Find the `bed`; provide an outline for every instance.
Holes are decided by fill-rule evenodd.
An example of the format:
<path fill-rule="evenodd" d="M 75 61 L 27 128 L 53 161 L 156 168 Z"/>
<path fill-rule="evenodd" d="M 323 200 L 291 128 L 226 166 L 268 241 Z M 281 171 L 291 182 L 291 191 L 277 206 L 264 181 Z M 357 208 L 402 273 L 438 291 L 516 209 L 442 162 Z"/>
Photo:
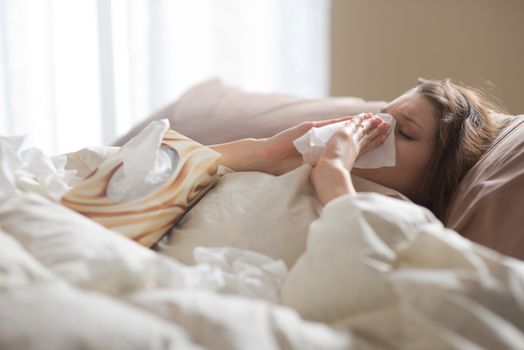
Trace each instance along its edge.
<path fill-rule="evenodd" d="M 358 195 L 340 197 L 321 208 L 308 181 L 310 168 L 306 165 L 280 177 L 257 173 L 236 174 L 223 168 L 219 182 L 183 216 L 151 250 L 38 193 L 42 186 L 24 186 L 10 192 L 3 190 L 0 205 L 0 349 L 8 349 L 466 349 L 520 349 L 524 347 L 524 262 L 524 139 L 524 116 L 516 116 L 499 136 L 489 151 L 465 177 L 450 204 L 444 222 L 438 220 L 427 210 L 402 199 L 394 191 L 357 179 Z M 196 85 L 170 106 L 147 119 L 114 145 L 119 147 L 151 121 L 167 117 L 174 130 L 204 145 L 224 142 L 245 137 L 267 137 L 298 122 L 380 110 L 385 102 L 349 98 L 307 99 L 279 94 L 248 93 L 215 80 Z M 86 175 L 119 149 L 95 146 L 67 155 L 67 163 L 53 164 L 64 179 L 70 170 Z M 41 177 L 48 188 L 57 189 L 57 183 Z M 8 145 L 3 142 L 2 155 L 5 161 Z M 3 175 L 9 173 L 3 160 Z"/>

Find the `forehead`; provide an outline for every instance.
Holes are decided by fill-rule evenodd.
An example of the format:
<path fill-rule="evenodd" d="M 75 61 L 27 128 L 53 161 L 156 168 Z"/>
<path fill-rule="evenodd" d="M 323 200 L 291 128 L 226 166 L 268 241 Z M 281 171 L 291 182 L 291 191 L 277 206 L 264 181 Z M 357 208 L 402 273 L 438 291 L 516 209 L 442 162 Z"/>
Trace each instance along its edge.
<path fill-rule="evenodd" d="M 429 99 L 416 92 L 411 91 L 404 94 L 392 101 L 386 106 L 386 110 L 398 119 L 398 118 L 402 116 L 413 119 L 417 122 L 427 127 L 432 130 L 436 130 L 437 124 L 437 108 L 431 103 Z"/>

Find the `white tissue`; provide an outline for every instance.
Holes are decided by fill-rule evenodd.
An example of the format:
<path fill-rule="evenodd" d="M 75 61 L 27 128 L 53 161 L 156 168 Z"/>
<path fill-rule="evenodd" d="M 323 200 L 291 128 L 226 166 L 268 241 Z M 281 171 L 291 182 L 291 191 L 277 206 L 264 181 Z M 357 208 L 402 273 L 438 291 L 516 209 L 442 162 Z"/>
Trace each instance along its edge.
<path fill-rule="evenodd" d="M 302 155 L 305 163 L 315 165 L 324 147 L 334 133 L 339 129 L 347 125 L 350 121 L 344 121 L 317 128 L 312 128 L 305 134 L 293 141 L 296 148 Z M 396 162 L 395 135 L 394 131 L 396 122 L 394 118 L 388 114 L 378 114 L 376 115 L 391 123 L 387 138 L 383 143 L 356 160 L 354 167 L 359 168 L 377 168 L 395 166 Z"/>
<path fill-rule="evenodd" d="M 163 135 L 170 125 L 166 118 L 161 120 L 154 121 L 147 125 L 143 130 L 124 145 L 121 150 L 121 155 L 123 163 L 122 167 L 113 175 L 108 184 L 107 191 L 107 197 L 116 202 L 128 202 L 142 197 L 152 192 L 166 181 L 172 174 L 178 161 L 178 156 L 176 152 L 169 148 L 160 148 Z"/>
<path fill-rule="evenodd" d="M 23 149 L 25 136 L 4 137 L 0 136 L 0 196 L 9 196 L 24 191 L 35 192 L 57 201 L 69 190 L 75 179 L 76 170 L 65 170 L 66 156 L 47 157 L 42 151 L 36 148 L 31 148 Z"/>

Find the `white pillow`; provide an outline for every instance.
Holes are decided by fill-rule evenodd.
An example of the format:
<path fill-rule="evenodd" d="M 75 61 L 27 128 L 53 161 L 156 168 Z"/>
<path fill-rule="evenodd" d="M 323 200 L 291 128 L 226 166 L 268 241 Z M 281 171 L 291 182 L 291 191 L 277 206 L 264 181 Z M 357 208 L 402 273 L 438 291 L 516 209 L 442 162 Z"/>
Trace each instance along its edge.
<path fill-rule="evenodd" d="M 259 172 L 246 172 L 230 173 L 223 176 L 215 187 L 211 190 L 191 209 L 171 232 L 168 239 L 159 243 L 159 250 L 186 264 L 195 264 L 193 250 L 198 246 L 213 247 L 220 247 L 224 246 L 252 250 L 276 259 L 282 259 L 290 267 L 305 248 L 305 239 L 308 229 L 309 223 L 318 217 L 321 207 L 314 190 L 309 181 L 310 166 L 306 165 L 280 176 L 275 176 Z"/>
<path fill-rule="evenodd" d="M 227 246 L 236 248 L 252 250 L 285 262 L 290 268 L 304 251 L 310 223 L 317 219 L 322 208 L 315 191 L 309 180 L 311 165 L 304 165 L 279 177 L 259 172 L 246 172 L 230 173 L 223 176 L 215 187 L 207 193 L 205 197 L 192 208 L 171 232 L 168 238 L 159 243 L 159 250 L 187 264 L 194 264 L 193 250 L 198 246 L 213 247 Z M 356 176 L 352 176 L 353 182 L 357 191 L 371 191 L 401 198 L 406 198 L 397 192 Z"/>

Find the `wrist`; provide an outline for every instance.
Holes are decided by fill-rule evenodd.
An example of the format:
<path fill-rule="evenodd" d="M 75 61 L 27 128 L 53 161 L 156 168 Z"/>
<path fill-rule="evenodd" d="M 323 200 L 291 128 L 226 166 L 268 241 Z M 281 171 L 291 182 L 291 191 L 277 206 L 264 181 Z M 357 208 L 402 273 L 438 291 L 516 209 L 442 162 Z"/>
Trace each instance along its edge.
<path fill-rule="evenodd" d="M 349 193 L 356 193 L 356 192 L 352 183 L 350 173 L 341 161 L 340 159 L 321 159 L 314 168 L 311 174 L 311 180 L 316 191 L 319 199 L 324 206 L 330 201 L 342 195 Z"/>
<path fill-rule="evenodd" d="M 223 165 L 228 167 L 235 171 L 262 171 L 263 168 L 266 161 L 265 154 L 265 143 L 263 139 L 246 138 L 228 143 L 210 146 L 214 150 L 222 154 L 221 155 L 219 162 Z"/>
<path fill-rule="evenodd" d="M 269 150 L 267 139 L 258 139 L 252 138 L 250 139 L 246 139 L 246 148 L 250 150 L 249 159 L 247 162 L 252 171 L 256 171 L 265 172 L 269 172 L 269 167 L 271 156 Z"/>

